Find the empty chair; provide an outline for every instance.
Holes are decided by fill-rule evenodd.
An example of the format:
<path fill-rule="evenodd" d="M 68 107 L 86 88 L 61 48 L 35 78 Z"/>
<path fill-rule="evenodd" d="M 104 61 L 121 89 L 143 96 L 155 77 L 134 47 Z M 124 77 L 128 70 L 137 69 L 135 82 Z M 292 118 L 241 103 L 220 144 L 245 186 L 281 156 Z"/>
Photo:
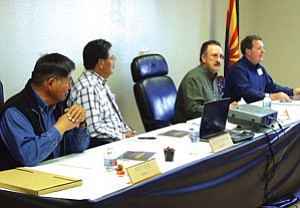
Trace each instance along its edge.
<path fill-rule="evenodd" d="M 3 85 L 0 79 L 0 104 L 1 106 L 4 102 L 4 98 Z"/>
<path fill-rule="evenodd" d="M 134 87 L 134 94 L 138 109 L 146 132 L 163 127 L 170 125 L 173 123 L 175 101 L 176 99 L 177 91 L 173 81 L 169 76 L 167 76 L 169 69 L 166 61 L 162 55 L 158 54 L 148 54 L 140 56 L 134 58 L 131 63 L 131 70 L 133 81 L 135 82 Z"/>

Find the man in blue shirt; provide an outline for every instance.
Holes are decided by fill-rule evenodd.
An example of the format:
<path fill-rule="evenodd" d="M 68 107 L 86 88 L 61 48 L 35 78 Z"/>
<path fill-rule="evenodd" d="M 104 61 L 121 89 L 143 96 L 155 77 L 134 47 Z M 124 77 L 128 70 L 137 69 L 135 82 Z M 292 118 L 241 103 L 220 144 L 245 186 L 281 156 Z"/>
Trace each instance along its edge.
<path fill-rule="evenodd" d="M 22 166 L 34 166 L 43 161 L 49 159 L 72 153 L 84 151 L 88 147 L 90 139 L 89 135 L 85 126 L 85 111 L 78 104 L 67 108 L 65 100 L 70 88 L 71 72 L 75 67 L 75 63 L 65 56 L 57 53 L 53 53 L 41 57 L 36 63 L 31 77 L 22 91 L 12 97 L 0 107 L 0 170 L 4 170 Z"/>
<path fill-rule="evenodd" d="M 266 96 L 270 96 L 271 100 L 290 100 L 290 96 L 299 95 L 300 93 L 300 88 L 294 88 L 294 89 L 276 84 L 268 74 L 264 67 L 259 63 L 263 61 L 263 56 L 265 52 L 264 45 L 261 37 L 256 35 L 250 35 L 245 38 L 241 43 L 241 50 L 243 57 L 232 66 L 228 73 L 226 77 L 225 90 L 224 97 L 231 97 L 231 101 L 240 101 L 242 97 L 245 101 L 245 102 L 249 103 L 261 100 Z"/>

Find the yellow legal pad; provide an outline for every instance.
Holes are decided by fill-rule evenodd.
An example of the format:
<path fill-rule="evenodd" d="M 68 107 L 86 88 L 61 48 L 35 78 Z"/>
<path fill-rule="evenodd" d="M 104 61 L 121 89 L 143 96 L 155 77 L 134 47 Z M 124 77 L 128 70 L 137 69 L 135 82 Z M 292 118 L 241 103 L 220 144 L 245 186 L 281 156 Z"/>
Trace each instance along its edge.
<path fill-rule="evenodd" d="M 72 178 L 64 176 L 52 174 L 50 173 L 39 171 L 26 168 L 17 168 L 0 172 L 0 187 L 18 192 L 25 193 L 33 195 L 41 195 L 62 190 L 82 185 L 82 180 L 80 179 Z"/>

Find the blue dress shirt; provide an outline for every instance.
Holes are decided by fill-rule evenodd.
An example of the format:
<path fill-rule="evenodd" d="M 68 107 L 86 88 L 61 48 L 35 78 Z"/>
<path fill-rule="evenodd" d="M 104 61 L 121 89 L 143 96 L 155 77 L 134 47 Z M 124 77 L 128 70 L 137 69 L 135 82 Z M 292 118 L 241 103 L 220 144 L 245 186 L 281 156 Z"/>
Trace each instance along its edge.
<path fill-rule="evenodd" d="M 242 98 L 248 103 L 254 102 L 260 100 L 261 100 L 265 97 L 265 93 L 269 93 L 284 92 L 290 96 L 294 95 L 293 94 L 293 89 L 286 87 L 281 86 L 273 82 L 272 78 L 268 74 L 264 67 L 260 64 L 254 65 L 244 56 L 232 66 L 226 76 L 225 88 L 225 92 L 223 97 L 231 97 L 231 101 L 238 101 Z"/>
<path fill-rule="evenodd" d="M 61 150 L 60 144 L 62 137 L 57 129 L 53 126 L 56 122 L 54 117 L 53 108 L 48 106 L 39 96 L 35 93 L 43 122 L 46 129 L 40 136 L 36 135 L 32 126 L 28 120 L 20 111 L 13 107 L 9 108 L 4 112 L 0 125 L 0 136 L 11 154 L 15 159 L 25 166 L 34 166 L 48 157 L 52 153 L 54 158 L 67 154 L 84 151 L 89 146 L 89 135 L 86 128 L 76 128 L 65 133 L 64 135 L 66 144 L 65 143 L 66 150 Z"/>

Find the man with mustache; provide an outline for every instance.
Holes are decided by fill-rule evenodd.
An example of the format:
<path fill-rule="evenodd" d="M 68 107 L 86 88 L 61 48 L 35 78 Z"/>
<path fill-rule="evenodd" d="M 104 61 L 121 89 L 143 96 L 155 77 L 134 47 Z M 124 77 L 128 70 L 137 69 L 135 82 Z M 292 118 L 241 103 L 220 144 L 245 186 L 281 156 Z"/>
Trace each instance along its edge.
<path fill-rule="evenodd" d="M 219 91 L 216 80 L 218 72 L 221 66 L 221 62 L 224 58 L 222 51 L 221 45 L 218 41 L 214 40 L 210 40 L 203 43 L 201 47 L 199 59 L 200 59 L 200 65 L 193 69 L 188 72 L 184 77 L 180 85 L 178 90 L 177 97 L 175 105 L 175 115 L 174 120 L 176 123 L 180 122 L 184 122 L 191 119 L 199 117 L 202 115 L 204 103 L 208 101 L 220 99 L 222 98 L 221 92 Z"/>
<path fill-rule="evenodd" d="M 300 88 L 294 88 L 284 87 L 274 83 L 272 79 L 268 74 L 265 68 L 259 63 L 263 61 L 263 56 L 265 52 L 263 41 L 261 37 L 257 35 L 249 35 L 244 38 L 241 43 L 241 50 L 243 57 L 232 66 L 228 73 L 226 77 L 225 92 L 224 97 L 231 97 L 231 101 L 239 101 L 243 98 L 245 102 L 249 103 L 257 101 L 264 99 L 265 96 L 269 96 L 273 100 L 290 100 L 290 96 L 300 95 Z"/>

